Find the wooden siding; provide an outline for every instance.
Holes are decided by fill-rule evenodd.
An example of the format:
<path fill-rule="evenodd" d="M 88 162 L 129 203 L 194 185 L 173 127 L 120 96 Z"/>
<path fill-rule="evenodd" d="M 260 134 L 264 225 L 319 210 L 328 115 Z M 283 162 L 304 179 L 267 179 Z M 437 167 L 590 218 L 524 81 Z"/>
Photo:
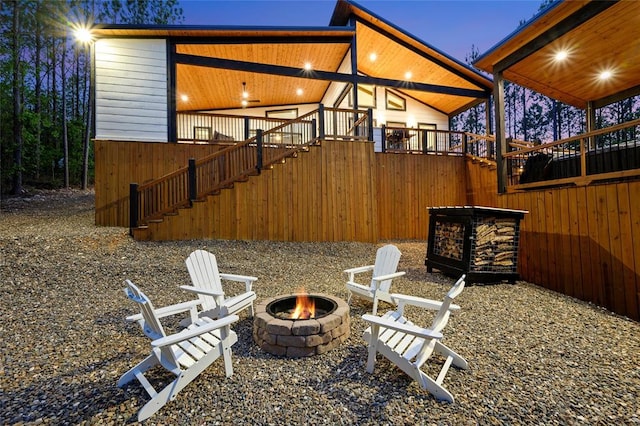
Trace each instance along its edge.
<path fill-rule="evenodd" d="M 633 181 L 512 193 L 495 195 L 495 170 L 476 180 L 468 178 L 469 192 L 473 198 L 471 204 L 526 210 L 530 211 L 521 223 L 519 263 L 519 269 L 522 279 L 552 290 L 593 303 L 635 320 L 640 320 L 640 276 L 637 272 L 640 264 L 640 181 Z"/>
<path fill-rule="evenodd" d="M 397 154 L 380 154 L 376 154 L 377 196 L 379 232 L 380 239 L 386 240 L 395 239 L 413 239 L 426 240 L 428 235 L 429 218 L 428 207 L 460 205 L 466 205 L 466 189 L 464 180 L 460 182 L 459 177 L 465 175 L 465 164 L 464 157 L 427 155 Z"/>
<path fill-rule="evenodd" d="M 200 158 L 218 151 L 225 146 L 211 145 L 148 143 L 98 140 L 94 142 L 95 156 L 95 219 L 97 225 L 129 227 L 129 183 L 143 184 L 150 180 L 167 174 L 183 167 L 188 164 L 189 158 Z"/>
<path fill-rule="evenodd" d="M 95 75 L 96 135 L 96 139 L 129 140 L 166 142 L 168 117 L 167 106 L 167 58 L 165 40 L 103 39 L 95 42 Z"/>
<path fill-rule="evenodd" d="M 207 197 L 206 201 L 194 203 L 190 213 L 166 217 L 164 222 L 159 224 L 150 223 L 148 230 L 136 233 L 141 238 L 152 240 L 173 240 L 206 238 L 223 239 L 295 241 L 351 241 L 378 242 L 378 229 L 375 199 L 375 171 L 371 174 L 368 168 L 372 163 L 374 155 L 370 142 L 339 142 L 323 141 L 322 147 L 312 146 L 309 151 L 299 153 L 297 158 L 290 159 L 267 170 L 263 170 L 259 176 L 252 176 L 248 181 L 235 183 L 233 189 L 223 190 L 219 195 Z"/>

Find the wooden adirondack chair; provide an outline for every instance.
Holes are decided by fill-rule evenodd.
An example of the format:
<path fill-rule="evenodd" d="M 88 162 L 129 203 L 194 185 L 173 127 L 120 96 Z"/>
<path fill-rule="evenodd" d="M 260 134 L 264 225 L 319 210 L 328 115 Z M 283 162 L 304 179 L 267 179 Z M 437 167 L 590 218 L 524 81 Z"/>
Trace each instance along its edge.
<path fill-rule="evenodd" d="M 436 301 L 393 293 L 392 297 L 398 305 L 396 311 L 391 311 L 380 317 L 366 314 L 362 318 L 371 325 L 364 333 L 364 338 L 368 343 L 368 349 L 367 372 L 373 373 L 376 358 L 378 351 L 407 374 L 438 399 L 454 403 L 454 396 L 441 385 L 449 369 L 452 364 L 462 369 L 468 369 L 468 364 L 466 360 L 442 343 L 442 331 L 448 322 L 451 311 L 459 309 L 459 306 L 452 304 L 453 299 L 461 293 L 465 284 L 463 275 L 454 285 L 446 295 L 443 302 Z M 404 316 L 405 305 L 411 305 L 426 309 L 438 310 L 430 328 L 425 328 L 415 325 Z M 422 370 L 424 364 L 435 352 L 446 359 L 436 379 L 433 379 Z"/>
<path fill-rule="evenodd" d="M 203 309 L 198 316 L 207 316 L 215 319 L 231 314 L 236 314 L 248 307 L 251 318 L 254 314 L 253 303 L 257 296 L 252 289 L 252 284 L 259 278 L 251 276 L 228 274 L 219 272 L 216 257 L 210 252 L 203 250 L 196 250 L 189 255 L 185 262 L 192 281 L 192 286 L 183 286 L 179 288 L 198 294 Z M 222 286 L 222 279 L 245 283 L 245 291 L 235 296 L 227 297 Z"/>
<path fill-rule="evenodd" d="M 207 317 L 197 318 L 183 331 L 167 336 L 148 297 L 130 281 L 126 280 L 125 294 L 132 300 L 140 305 L 141 315 L 134 315 L 126 319 L 130 321 L 139 321 L 144 333 L 151 339 L 152 353 L 126 373 L 121 376 L 117 383 L 118 387 L 122 387 L 136 378 L 152 398 L 138 411 L 138 420 L 142 421 L 150 417 L 168 402 L 174 400 L 179 392 L 219 357 L 223 356 L 226 378 L 233 374 L 231 355 L 231 347 L 237 340 L 237 334 L 231 330 L 230 325 L 239 319 L 237 315 L 230 315 L 222 319 L 214 320 Z M 177 377 L 158 393 L 143 373 L 158 365 L 161 365 Z M 181 309 L 173 307 L 173 313 L 183 312 L 197 305 L 187 301 Z M 162 307 L 164 316 L 168 315 L 168 309 Z"/>
<path fill-rule="evenodd" d="M 350 303 L 352 296 L 360 297 L 373 302 L 372 312 L 374 316 L 377 314 L 377 309 L 378 301 L 382 300 L 393 304 L 389 291 L 392 283 L 392 279 L 402 276 L 406 272 L 397 272 L 397 267 L 399 263 L 401 252 L 396 246 L 390 244 L 382 247 L 377 250 L 376 255 L 375 264 L 348 269 L 343 271 L 349 275 L 348 281 L 346 287 L 349 293 L 347 303 Z M 372 277 L 371 282 L 367 285 L 359 284 L 355 282 L 355 275 L 363 272 L 372 272 Z"/>

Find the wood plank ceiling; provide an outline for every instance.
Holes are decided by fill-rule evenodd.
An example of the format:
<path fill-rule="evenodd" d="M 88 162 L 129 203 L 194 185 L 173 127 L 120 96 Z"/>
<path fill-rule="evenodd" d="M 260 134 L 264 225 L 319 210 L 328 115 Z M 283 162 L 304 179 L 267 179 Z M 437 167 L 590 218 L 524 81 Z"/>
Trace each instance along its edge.
<path fill-rule="evenodd" d="M 503 72 L 505 79 L 571 105 L 584 109 L 591 100 L 596 107 L 640 92 L 640 1 L 624 0 L 616 3 L 608 2 L 603 10 L 579 25 L 575 25 L 589 7 L 599 7 L 594 1 L 566 1 L 557 5 L 501 44 L 479 58 L 474 65 L 483 70 L 491 73 L 507 64 Z M 538 50 L 526 47 L 546 38 L 546 42 Z M 556 54 L 561 51 L 566 52 L 566 58 L 558 61 Z M 600 77 L 605 70 L 611 73 L 607 80 Z"/>

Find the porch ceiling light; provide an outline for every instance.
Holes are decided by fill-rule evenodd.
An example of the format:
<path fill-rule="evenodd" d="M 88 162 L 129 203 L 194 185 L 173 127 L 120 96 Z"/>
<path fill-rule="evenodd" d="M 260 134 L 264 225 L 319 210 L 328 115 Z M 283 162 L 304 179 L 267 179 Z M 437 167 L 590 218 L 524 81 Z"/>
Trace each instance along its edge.
<path fill-rule="evenodd" d="M 565 50 L 561 50 L 557 52 L 556 53 L 554 56 L 555 61 L 560 62 L 566 60 L 568 56 L 568 52 Z"/>
<path fill-rule="evenodd" d="M 243 100 L 244 100 L 248 99 L 249 95 L 249 94 L 246 88 L 246 82 L 243 82 L 242 85 L 242 96 Z"/>
<path fill-rule="evenodd" d="M 374 52 L 372 52 L 369 56 L 369 58 L 371 62 L 375 62 L 377 58 L 377 54 Z"/>
<path fill-rule="evenodd" d="M 606 81 L 612 78 L 613 76 L 613 72 L 610 70 L 602 70 L 598 76 L 598 77 L 600 81 Z"/>
<path fill-rule="evenodd" d="M 306 62 L 304 65 L 304 69 L 308 71 L 310 71 L 312 68 L 312 66 L 310 62 Z"/>
<path fill-rule="evenodd" d="M 299 96 L 300 96 L 304 93 L 303 90 L 304 89 L 299 88 L 296 90 L 296 94 Z"/>
<path fill-rule="evenodd" d="M 180 97 L 183 102 L 187 102 L 189 99 L 189 98 L 186 94 L 182 94 L 181 97 Z"/>
<path fill-rule="evenodd" d="M 408 80 L 412 78 L 412 73 L 411 71 L 407 71 L 405 74 L 405 79 Z"/>

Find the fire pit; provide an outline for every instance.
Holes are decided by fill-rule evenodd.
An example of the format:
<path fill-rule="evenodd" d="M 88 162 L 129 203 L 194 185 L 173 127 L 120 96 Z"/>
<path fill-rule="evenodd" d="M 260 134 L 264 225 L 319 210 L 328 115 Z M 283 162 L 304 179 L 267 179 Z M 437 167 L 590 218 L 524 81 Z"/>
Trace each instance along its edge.
<path fill-rule="evenodd" d="M 327 352 L 336 347 L 350 336 L 350 327 L 349 306 L 341 299 L 325 294 L 314 294 L 300 293 L 266 299 L 255 306 L 255 315 L 253 329 L 253 336 L 255 341 L 261 349 L 275 355 L 293 358 L 310 356 Z"/>

